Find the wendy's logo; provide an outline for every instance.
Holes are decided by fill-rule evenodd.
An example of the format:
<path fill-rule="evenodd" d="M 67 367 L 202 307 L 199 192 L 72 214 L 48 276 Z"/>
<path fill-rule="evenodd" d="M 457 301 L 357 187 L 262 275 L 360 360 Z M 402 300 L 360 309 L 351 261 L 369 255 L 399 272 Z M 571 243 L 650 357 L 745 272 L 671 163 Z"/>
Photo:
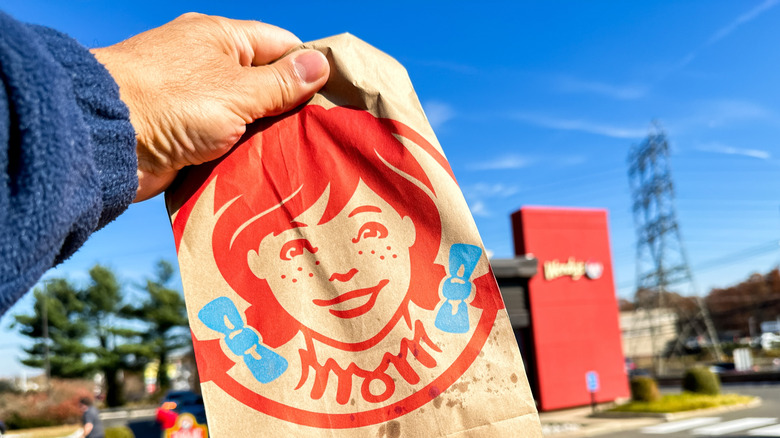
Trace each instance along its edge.
<path fill-rule="evenodd" d="M 604 267 L 602 263 L 590 260 L 585 263 L 585 274 L 588 278 L 592 280 L 596 280 L 600 278 L 603 272 Z"/>
<path fill-rule="evenodd" d="M 217 285 L 197 292 L 212 298 L 200 304 L 192 330 L 202 382 L 210 381 L 241 403 L 269 415 L 298 424 L 327 428 L 350 428 L 383 422 L 420 408 L 446 390 L 472 365 L 490 333 L 502 302 L 480 247 L 442 234 L 443 224 L 455 212 L 442 210 L 442 187 L 457 187 L 444 157 L 420 135 L 397 121 L 376 118 L 368 112 L 340 107 L 329 109 L 310 105 L 291 115 L 255 127 L 252 135 L 218 163 L 200 171 L 201 188 L 187 199 L 174 218 L 174 232 L 182 250 L 213 265 L 219 281 L 206 276 L 195 285 Z M 208 223 L 209 238 L 181 239 L 192 227 L 188 221 Z"/>

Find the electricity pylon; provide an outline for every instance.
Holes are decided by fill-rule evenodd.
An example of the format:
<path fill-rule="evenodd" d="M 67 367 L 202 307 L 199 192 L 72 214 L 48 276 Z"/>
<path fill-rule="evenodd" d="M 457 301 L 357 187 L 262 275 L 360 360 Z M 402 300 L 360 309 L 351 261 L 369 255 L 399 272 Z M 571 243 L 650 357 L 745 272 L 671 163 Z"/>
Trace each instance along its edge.
<path fill-rule="evenodd" d="M 656 343 L 658 313 L 652 310 L 666 308 L 665 296 L 672 285 L 683 286 L 687 284 L 698 305 L 698 312 L 683 323 L 683 331 L 678 335 L 675 350 L 679 347 L 692 328 L 700 336 L 710 341 L 718 360 L 723 359 L 718 338 L 706 306 L 697 290 L 680 234 L 674 203 L 674 186 L 670 171 L 669 146 L 666 134 L 656 122 L 645 140 L 632 148 L 628 158 L 629 166 L 629 178 L 633 201 L 633 213 L 637 236 L 636 259 L 636 290 L 651 292 L 643 302 L 637 302 L 637 307 L 643 309 L 652 320 L 649 324 L 653 354 L 655 372 L 660 375 L 662 364 Z M 699 326 L 702 320 L 704 327 Z"/>

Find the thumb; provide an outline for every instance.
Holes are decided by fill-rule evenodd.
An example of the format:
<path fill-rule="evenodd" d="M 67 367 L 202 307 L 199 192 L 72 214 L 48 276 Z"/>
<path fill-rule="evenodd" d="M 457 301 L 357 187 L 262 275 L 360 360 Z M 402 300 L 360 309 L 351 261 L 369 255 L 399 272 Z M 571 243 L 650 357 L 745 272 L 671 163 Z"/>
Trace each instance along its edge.
<path fill-rule="evenodd" d="M 237 108 L 243 118 L 253 120 L 268 116 L 278 115 L 294 108 L 313 96 L 327 81 L 330 69 L 327 59 L 321 52 L 314 50 L 298 50 L 270 64 L 256 67 L 244 67 L 245 74 L 240 78 L 242 95 L 236 96 L 239 100 Z"/>

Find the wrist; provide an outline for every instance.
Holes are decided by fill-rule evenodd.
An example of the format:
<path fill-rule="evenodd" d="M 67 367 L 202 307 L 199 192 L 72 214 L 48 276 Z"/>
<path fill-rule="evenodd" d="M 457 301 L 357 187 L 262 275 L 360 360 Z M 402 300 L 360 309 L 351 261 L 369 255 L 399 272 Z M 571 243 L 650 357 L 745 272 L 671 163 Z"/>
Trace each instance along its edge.
<path fill-rule="evenodd" d="M 133 68 L 126 67 L 132 64 L 124 61 L 120 51 L 116 50 L 114 46 L 110 46 L 103 48 L 98 48 L 90 49 L 90 51 L 99 63 L 103 65 L 117 84 L 119 88 L 120 99 L 126 104 L 129 110 L 131 123 L 136 132 L 136 137 L 143 138 L 146 129 L 140 116 L 142 108 L 138 108 L 138 103 L 140 100 L 136 98 L 143 87 L 138 86 L 139 82 L 136 76 Z M 147 90 L 159 90 L 159 88 L 148 87 Z"/>
<path fill-rule="evenodd" d="M 140 202 L 151 198 L 163 192 L 173 181 L 177 173 L 175 171 L 159 174 L 144 170 L 140 166 L 137 172 L 138 180 L 138 188 L 134 202 Z"/>
<path fill-rule="evenodd" d="M 139 202 L 153 197 L 163 191 L 175 176 L 175 172 L 171 175 L 166 175 L 157 163 L 152 149 L 147 146 L 149 142 L 145 133 L 149 131 L 146 124 L 140 115 L 143 109 L 138 106 L 142 100 L 135 98 L 139 92 L 138 82 L 132 68 L 126 68 L 130 63 L 125 62 L 121 53 L 114 45 L 103 48 L 96 48 L 89 50 L 93 55 L 107 70 L 119 87 L 120 100 L 128 107 L 130 122 L 135 132 L 136 142 L 137 171 L 138 185 L 134 202 Z M 149 87 L 148 90 L 159 90 L 159 88 Z"/>

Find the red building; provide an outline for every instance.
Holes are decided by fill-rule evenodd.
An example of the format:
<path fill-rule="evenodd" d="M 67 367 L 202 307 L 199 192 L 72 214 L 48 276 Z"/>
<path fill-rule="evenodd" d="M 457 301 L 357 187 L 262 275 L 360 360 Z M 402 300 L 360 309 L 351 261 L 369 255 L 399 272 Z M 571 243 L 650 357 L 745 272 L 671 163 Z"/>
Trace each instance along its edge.
<path fill-rule="evenodd" d="M 591 403 L 590 389 L 596 388 L 595 398 L 598 403 L 630 396 L 625 368 L 611 260 L 606 210 L 524 207 L 512 215 L 512 219 L 516 258 L 492 262 L 526 365 L 526 370 L 540 410 L 544 411 L 584 405 Z M 590 384 L 585 378 L 590 373 Z"/>

